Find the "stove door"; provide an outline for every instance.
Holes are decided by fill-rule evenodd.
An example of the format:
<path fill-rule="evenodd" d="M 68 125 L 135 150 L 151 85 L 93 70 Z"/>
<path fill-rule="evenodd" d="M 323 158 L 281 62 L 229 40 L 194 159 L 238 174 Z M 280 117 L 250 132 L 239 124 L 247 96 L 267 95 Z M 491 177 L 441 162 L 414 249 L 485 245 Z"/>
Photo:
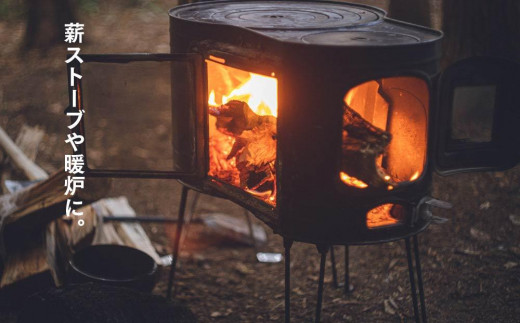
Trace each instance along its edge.
<path fill-rule="evenodd" d="M 66 112 L 84 111 L 80 122 L 70 131 L 84 137 L 84 142 L 79 144 L 74 154 L 83 154 L 85 162 L 84 170 L 91 176 L 155 178 L 176 178 L 199 177 L 205 175 L 204 162 L 204 132 L 205 118 L 203 101 L 204 97 L 203 60 L 198 54 L 111 54 L 109 55 L 80 55 L 83 63 L 73 60 L 68 66 L 70 105 Z M 77 116 L 71 116 L 71 126 L 77 120 Z"/>
<path fill-rule="evenodd" d="M 520 65 L 508 60 L 491 57 L 479 57 L 462 60 L 449 67 L 441 77 L 439 85 L 439 110 L 437 115 L 435 164 L 438 173 L 445 175 L 463 172 L 480 171 L 504 170 L 515 166 L 520 160 Z"/>

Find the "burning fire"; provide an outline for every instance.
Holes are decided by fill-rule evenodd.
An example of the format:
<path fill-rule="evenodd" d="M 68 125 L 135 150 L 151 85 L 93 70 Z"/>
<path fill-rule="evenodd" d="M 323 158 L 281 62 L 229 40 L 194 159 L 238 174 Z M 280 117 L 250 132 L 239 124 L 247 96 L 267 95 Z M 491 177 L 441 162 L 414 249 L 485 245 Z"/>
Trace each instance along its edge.
<path fill-rule="evenodd" d="M 237 69 L 207 60 L 208 74 L 208 103 L 210 107 L 209 124 L 209 142 L 210 164 L 209 175 L 241 188 L 259 198 L 274 205 L 276 201 L 275 173 L 276 143 L 277 87 L 277 79 Z"/>
<path fill-rule="evenodd" d="M 410 181 L 415 181 L 419 176 L 419 171 L 416 171 L 411 177 L 409 180 Z"/>
<path fill-rule="evenodd" d="M 350 186 L 354 186 L 360 188 L 364 188 L 368 187 L 368 185 L 362 181 L 354 177 L 349 176 L 349 175 L 344 172 L 340 172 L 340 179 L 346 184 Z"/>
<path fill-rule="evenodd" d="M 398 223 L 399 219 L 394 218 L 391 214 L 392 209 L 394 206 L 394 204 L 383 204 L 374 208 L 367 212 L 366 221 L 368 228 L 373 228 L 383 226 L 392 225 Z"/>
<path fill-rule="evenodd" d="M 342 166 L 339 173 L 339 177 L 344 184 L 361 189 L 369 187 L 392 190 L 403 182 L 412 182 L 418 179 L 423 169 L 424 164 L 420 157 L 424 155 L 426 146 L 421 146 L 420 135 L 421 131 L 426 129 L 426 125 L 421 129 L 421 122 L 426 122 L 416 116 L 421 114 L 412 112 L 422 111 L 422 105 L 418 104 L 417 97 L 411 96 L 403 99 L 403 88 L 415 92 L 420 92 L 422 82 L 412 78 L 396 77 L 365 82 L 349 90 L 344 97 L 343 154 Z M 363 159 L 363 163 L 355 162 Z M 417 91 L 410 90 L 417 87 Z"/>
<path fill-rule="evenodd" d="M 236 100 L 245 102 L 248 104 L 252 111 L 261 116 L 270 115 L 277 117 L 278 104 L 277 103 L 277 79 L 253 73 L 249 73 L 251 77 L 247 81 L 226 95 L 223 94 L 219 102 L 216 101 L 215 90 L 211 90 L 208 100 L 208 104 L 211 106 L 216 106 L 227 103 L 232 100 Z"/>

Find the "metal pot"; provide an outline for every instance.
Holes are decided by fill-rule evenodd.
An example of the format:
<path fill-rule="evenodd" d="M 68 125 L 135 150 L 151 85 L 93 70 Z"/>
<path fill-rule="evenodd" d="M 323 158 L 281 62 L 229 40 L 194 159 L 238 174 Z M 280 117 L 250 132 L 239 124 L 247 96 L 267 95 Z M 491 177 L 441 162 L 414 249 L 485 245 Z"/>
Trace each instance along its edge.
<path fill-rule="evenodd" d="M 76 252 L 69 262 L 70 266 L 68 275 L 70 283 L 75 283 L 94 282 L 125 287 L 143 291 L 151 291 L 155 284 L 158 267 L 155 261 L 147 254 L 137 249 L 125 246 L 115 245 L 93 245 Z"/>

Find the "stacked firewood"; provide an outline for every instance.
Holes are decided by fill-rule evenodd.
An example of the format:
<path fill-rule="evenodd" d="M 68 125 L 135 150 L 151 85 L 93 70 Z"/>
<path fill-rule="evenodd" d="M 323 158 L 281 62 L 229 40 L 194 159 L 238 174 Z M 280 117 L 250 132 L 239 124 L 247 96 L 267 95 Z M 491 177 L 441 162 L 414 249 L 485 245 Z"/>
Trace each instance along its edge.
<path fill-rule="evenodd" d="M 103 217 L 122 215 L 126 217 L 135 215 L 126 198 L 99 199 L 107 195 L 110 185 L 107 179 L 85 179 L 85 190 L 77 191 L 76 197 L 84 201 L 83 214 L 84 226 L 80 226 L 72 219 L 64 216 L 66 200 L 71 197 L 65 194 L 65 181 L 67 174 L 63 169 L 49 175 L 33 162 L 43 132 L 35 128 L 24 127 L 16 141 L 12 141 L 0 127 L 0 144 L 4 157 L 4 164 L 2 168 L 2 181 L 4 194 L 0 196 L 0 300 L 16 300 L 38 290 L 53 286 L 62 286 L 66 281 L 66 270 L 69 259 L 75 251 L 91 244 L 117 244 L 135 247 L 147 253 L 159 263 L 161 260 L 140 224 L 134 222 L 130 223 L 112 222 L 103 224 Z M 22 173 L 30 182 L 13 181 L 8 179 L 10 173 L 18 176 Z"/>

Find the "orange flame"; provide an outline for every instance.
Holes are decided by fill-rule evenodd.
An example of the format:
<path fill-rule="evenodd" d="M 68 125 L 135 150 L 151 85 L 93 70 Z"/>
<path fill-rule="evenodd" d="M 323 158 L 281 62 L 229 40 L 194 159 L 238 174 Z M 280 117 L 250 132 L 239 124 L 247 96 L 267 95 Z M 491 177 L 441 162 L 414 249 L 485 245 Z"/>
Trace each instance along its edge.
<path fill-rule="evenodd" d="M 391 211 L 394 205 L 395 204 L 383 204 L 374 208 L 367 212 L 366 219 L 367 227 L 372 228 L 390 225 L 396 224 L 400 221 L 391 215 Z"/>
<path fill-rule="evenodd" d="M 340 172 L 340 179 L 346 184 L 350 186 L 354 186 L 360 188 L 364 188 L 368 187 L 368 185 L 362 181 L 354 177 L 350 176 L 344 172 Z"/>
<path fill-rule="evenodd" d="M 269 115 L 277 117 L 278 104 L 277 99 L 277 78 L 262 75 L 219 64 L 214 58 L 213 61 L 207 60 L 208 76 L 208 105 L 218 107 L 232 100 L 246 102 L 253 112 L 261 116 Z M 210 165 L 208 174 L 233 185 L 239 187 L 265 201 L 274 205 L 276 201 L 276 186 L 273 190 L 261 191 L 255 191 L 244 185 L 240 178 L 241 174 L 238 168 L 236 158 L 228 158 L 236 139 L 216 129 L 214 116 L 210 115 L 209 130 L 209 141 Z M 275 182 L 274 175 L 271 181 Z"/>
<path fill-rule="evenodd" d="M 240 85 L 234 88 L 231 84 L 226 84 L 227 88 L 233 89 L 226 94 L 222 94 L 220 100 L 216 97 L 214 88 L 209 93 L 208 103 L 211 106 L 216 106 L 227 103 L 231 100 L 237 100 L 247 102 L 252 111 L 259 115 L 271 115 L 277 117 L 278 104 L 277 99 L 277 79 L 275 78 L 258 74 L 249 72 L 249 78 Z M 232 68 L 226 67 L 230 70 L 235 70 Z"/>

